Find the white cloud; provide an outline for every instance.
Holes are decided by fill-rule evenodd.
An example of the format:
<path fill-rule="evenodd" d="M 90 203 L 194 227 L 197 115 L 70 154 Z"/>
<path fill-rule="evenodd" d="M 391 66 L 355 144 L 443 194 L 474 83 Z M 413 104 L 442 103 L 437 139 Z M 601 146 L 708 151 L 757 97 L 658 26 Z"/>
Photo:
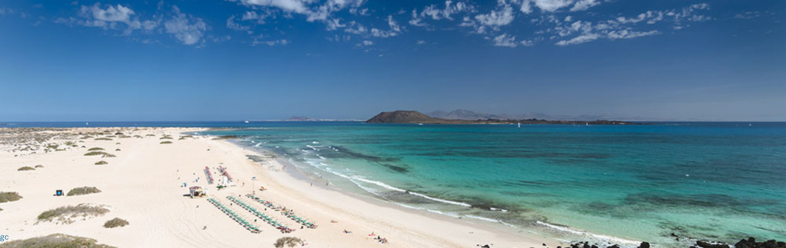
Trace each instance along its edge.
<path fill-rule="evenodd" d="M 735 18 L 740 19 L 752 19 L 757 18 L 761 16 L 761 13 L 757 11 L 747 11 L 735 15 Z"/>
<path fill-rule="evenodd" d="M 170 34 L 184 44 L 189 45 L 195 44 L 201 41 L 204 34 L 203 34 L 208 28 L 207 24 L 204 23 L 201 18 L 197 18 L 180 12 L 179 8 L 174 5 L 173 10 L 175 15 L 170 19 L 164 22 L 164 25 L 166 33 Z"/>
<path fill-rule="evenodd" d="M 284 39 L 268 41 L 260 41 L 255 39 L 252 43 L 253 46 L 260 45 L 276 46 L 277 45 L 286 45 L 290 43 L 288 40 Z"/>
<path fill-rule="evenodd" d="M 661 31 L 652 28 L 652 24 L 669 21 L 673 22 L 673 29 L 680 30 L 690 25 L 683 25 L 682 22 L 697 22 L 711 20 L 712 18 L 704 15 L 698 14 L 697 11 L 710 9 L 708 4 L 694 4 L 683 8 L 660 11 L 656 10 L 648 11 L 632 17 L 621 16 L 608 20 L 604 20 L 594 23 L 580 20 L 570 23 L 563 24 L 558 22 L 551 22 L 556 24 L 555 28 L 548 29 L 548 32 L 553 34 L 552 39 L 561 39 L 554 44 L 562 46 L 579 44 L 601 39 L 615 40 L 620 39 L 628 39 L 661 34 Z M 636 28 L 646 30 L 637 32 Z"/>
<path fill-rule="evenodd" d="M 311 2 L 306 0 L 240 0 L 245 5 L 265 6 L 270 7 L 275 7 L 287 12 L 302 13 L 300 14 L 306 13 L 309 11 L 305 4 L 306 3 Z"/>
<path fill-rule="evenodd" d="M 233 14 L 227 21 L 227 28 L 234 30 L 241 31 L 243 31 L 250 30 L 250 26 L 246 26 L 239 24 L 234 21 L 235 17 Z"/>
<path fill-rule="evenodd" d="M 412 12 L 412 19 L 408 22 L 412 25 L 417 26 L 427 26 L 426 24 L 421 22 L 425 19 L 440 20 L 453 20 L 453 15 L 466 12 L 467 13 L 477 12 L 476 11 L 474 6 L 463 2 L 456 2 L 455 4 L 453 0 L 446 0 L 443 9 L 436 5 L 431 5 L 424 7 L 422 11 L 418 12 L 416 8 Z"/>
<path fill-rule="evenodd" d="M 580 0 L 575 3 L 575 5 L 569 10 L 572 11 L 581 11 L 589 9 L 589 8 L 600 4 L 600 1 L 598 0 Z"/>
<path fill-rule="evenodd" d="M 620 30 L 610 31 L 607 35 L 608 38 L 613 40 L 614 39 L 627 39 L 640 37 L 660 34 L 660 32 L 656 30 L 647 31 L 645 32 L 633 31 L 630 29 L 626 29 L 624 30 Z"/>
<path fill-rule="evenodd" d="M 515 36 L 510 36 L 506 33 L 493 38 L 494 44 L 496 46 L 510 47 L 512 48 L 517 46 L 517 42 L 515 40 Z"/>
<path fill-rule="evenodd" d="M 83 18 L 83 20 L 76 21 L 76 24 L 91 27 L 100 27 L 106 29 L 120 29 L 119 23 L 125 24 L 126 29 L 124 32 L 125 36 L 131 34 L 133 30 L 142 28 L 142 23 L 137 19 L 131 17 L 136 13 L 130 8 L 119 4 L 115 6 L 107 4 L 106 9 L 101 8 L 101 4 L 97 3 L 91 6 L 81 6 L 79 13 L 79 16 Z M 151 25 L 157 25 L 157 23 L 147 23 L 147 28 Z"/>
<path fill-rule="evenodd" d="M 427 42 L 423 40 L 419 40 L 415 43 L 418 45 L 422 45 L 426 43 Z"/>
<path fill-rule="evenodd" d="M 556 43 L 556 45 L 560 45 L 561 46 L 579 44 L 595 40 L 601 37 L 599 36 L 601 35 L 592 33 L 590 34 L 586 34 L 578 36 L 569 40 L 563 40 Z"/>
<path fill-rule="evenodd" d="M 487 14 L 476 15 L 475 18 L 480 24 L 487 26 L 497 27 L 507 25 L 511 23 L 514 19 L 512 12 L 512 8 L 509 6 L 504 6 L 502 10 L 498 11 L 494 10 Z"/>
<path fill-rule="evenodd" d="M 365 40 L 359 45 L 365 46 L 369 46 L 375 44 L 371 41 L 369 40 Z"/>

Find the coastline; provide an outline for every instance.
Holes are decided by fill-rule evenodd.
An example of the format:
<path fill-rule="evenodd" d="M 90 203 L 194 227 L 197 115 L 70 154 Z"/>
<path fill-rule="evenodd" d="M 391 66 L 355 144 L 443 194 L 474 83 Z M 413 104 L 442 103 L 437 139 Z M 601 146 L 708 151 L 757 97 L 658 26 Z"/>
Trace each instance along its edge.
<path fill-rule="evenodd" d="M 312 187 L 305 181 L 287 173 L 270 169 L 280 167 L 281 163 L 272 160 L 263 166 L 245 156 L 261 154 L 225 140 L 215 140 L 206 136 L 188 137 L 182 133 L 206 130 L 202 128 L 65 128 L 61 129 L 15 130 L 10 132 L 41 132 L 49 134 L 48 138 L 37 143 L 36 150 L 21 151 L 20 143 L 0 145 L 0 172 L 11 180 L 0 181 L 0 191 L 20 193 L 22 200 L 0 203 L 0 223 L 4 223 L 0 232 L 12 241 L 59 233 L 96 239 L 100 243 L 120 247 L 227 247 L 270 246 L 280 237 L 300 237 L 311 247 L 367 247 L 379 244 L 370 233 L 389 239 L 388 247 L 466 247 L 489 244 L 493 247 L 535 247 L 545 243 L 550 247 L 561 245 L 558 241 L 527 233 L 511 233 L 502 229 L 400 207 L 377 200 L 353 196 L 332 188 Z M 250 233 L 205 200 L 182 197 L 188 190 L 182 186 L 183 182 L 208 188 L 210 196 L 227 206 L 231 203 L 226 196 L 237 195 L 248 204 L 253 201 L 241 196 L 252 192 L 281 206 L 289 207 L 319 226 L 315 229 L 301 229 L 276 211 L 266 210 L 268 214 L 296 230 L 284 235 L 265 223 L 257 224 L 263 234 Z M 104 207 L 110 211 L 103 215 L 75 218 L 69 224 L 36 220 L 36 216 L 47 210 L 84 203 Z M 204 166 L 212 167 L 225 166 L 236 179 L 237 186 L 219 190 L 204 181 Z M 68 190 L 80 186 L 95 186 L 103 192 L 88 195 L 56 197 L 52 195 L 55 189 Z M 104 222 L 115 217 L 126 219 L 131 225 L 110 229 L 101 227 Z M 117 157 L 101 158 L 86 155 L 90 147 L 102 147 Z M 229 205 L 231 209 L 250 221 L 254 217 L 242 208 Z M 80 139 L 81 133 L 103 131 L 113 131 L 86 139 Z M 130 138 L 98 139 L 116 132 L 122 132 Z M 21 165 L 43 165 L 33 171 L 16 171 Z M 66 148 L 44 152 L 45 146 L 56 144 Z M 253 191 L 260 183 L 269 189 L 263 192 Z M 109 161 L 103 165 L 93 164 L 99 160 Z M 76 144 L 72 148 L 63 144 Z"/>

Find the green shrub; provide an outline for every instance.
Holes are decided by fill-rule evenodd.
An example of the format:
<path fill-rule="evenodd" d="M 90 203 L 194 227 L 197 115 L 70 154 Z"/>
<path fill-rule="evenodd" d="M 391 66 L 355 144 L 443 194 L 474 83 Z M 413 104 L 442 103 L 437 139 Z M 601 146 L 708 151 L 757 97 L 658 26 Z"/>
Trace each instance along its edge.
<path fill-rule="evenodd" d="M 21 240 L 17 240 L 5 242 L 0 245 L 3 248 L 25 248 L 29 247 L 46 248 L 117 248 L 115 247 L 102 244 L 97 244 L 97 240 L 89 238 L 73 236 L 57 233 L 59 234 L 52 234 L 45 236 L 37 237 Z"/>
<path fill-rule="evenodd" d="M 109 138 L 97 138 L 93 140 L 100 141 L 98 140 L 103 141 L 110 141 L 113 139 Z"/>
<path fill-rule="evenodd" d="M 102 157 L 110 158 L 112 157 L 116 157 L 115 155 L 107 153 L 105 153 Z"/>
<path fill-rule="evenodd" d="M 22 198 L 17 192 L 0 192 L 0 203 L 15 201 L 16 201 Z"/>
<path fill-rule="evenodd" d="M 98 161 L 100 162 L 96 162 L 95 165 L 104 165 L 109 163 L 105 161 Z"/>
<path fill-rule="evenodd" d="M 93 148 L 88 149 L 88 151 L 101 151 L 105 149 L 103 148 L 97 147 L 93 147 Z"/>
<path fill-rule="evenodd" d="M 120 151 L 122 150 L 118 148 L 114 151 Z"/>
<path fill-rule="evenodd" d="M 160 142 L 160 144 L 171 144 L 174 142 L 170 141 L 164 141 Z"/>
<path fill-rule="evenodd" d="M 86 156 L 94 156 L 103 155 L 107 154 L 107 153 L 99 151 L 92 151 L 94 152 L 90 152 L 83 155 Z"/>
<path fill-rule="evenodd" d="M 18 171 L 25 171 L 36 170 L 32 167 L 28 166 L 26 166 L 18 168 Z"/>
<path fill-rule="evenodd" d="M 118 218 L 114 218 L 106 222 L 104 225 L 105 228 L 110 228 L 121 227 L 125 226 L 129 224 L 129 222 L 123 219 Z"/>
<path fill-rule="evenodd" d="M 46 211 L 40 214 L 37 218 L 40 221 L 54 221 L 57 217 L 59 221 L 62 221 L 68 223 L 70 222 L 65 218 L 75 217 L 82 216 L 80 217 L 93 216 L 100 216 L 110 211 L 104 207 L 98 206 L 93 206 L 86 204 L 80 204 L 76 206 L 66 206 Z"/>
<path fill-rule="evenodd" d="M 35 165 L 34 168 L 44 168 L 44 166 L 39 164 L 40 165 Z"/>
<path fill-rule="evenodd" d="M 274 246 L 277 248 L 282 248 L 286 246 L 291 247 L 293 247 L 304 244 L 302 243 L 304 242 L 300 239 L 295 237 L 283 237 L 275 241 Z"/>
<path fill-rule="evenodd" d="M 163 136 L 165 137 L 161 137 L 160 139 L 174 139 L 170 136 Z"/>
<path fill-rule="evenodd" d="M 95 187 L 90 187 L 84 186 L 86 187 L 82 187 L 71 189 L 67 194 L 67 196 L 85 195 L 87 194 L 98 193 L 103 192 Z"/>

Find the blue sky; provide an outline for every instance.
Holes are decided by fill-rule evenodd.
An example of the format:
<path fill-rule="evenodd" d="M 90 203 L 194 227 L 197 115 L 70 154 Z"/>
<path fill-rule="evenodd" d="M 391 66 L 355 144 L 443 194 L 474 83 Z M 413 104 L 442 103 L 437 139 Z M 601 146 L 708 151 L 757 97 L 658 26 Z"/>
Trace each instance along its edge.
<path fill-rule="evenodd" d="M 659 120 L 755 120 L 786 121 L 786 30 L 783 22 L 786 1 L 578 0 L 509 0 L 489 1 L 339 0 L 129 1 L 20 1 L 0 0 L 0 121 L 199 120 L 273 119 L 299 115 L 321 118 L 368 118 L 383 110 L 410 109 L 423 111 L 463 109 L 500 114 L 542 113 L 563 116 L 594 115 L 611 118 Z"/>

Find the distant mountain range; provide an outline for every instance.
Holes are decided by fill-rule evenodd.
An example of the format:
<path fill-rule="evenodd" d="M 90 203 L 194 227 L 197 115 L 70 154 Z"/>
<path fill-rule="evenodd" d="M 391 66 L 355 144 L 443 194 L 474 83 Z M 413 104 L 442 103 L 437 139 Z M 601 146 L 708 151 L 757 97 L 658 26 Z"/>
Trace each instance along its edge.
<path fill-rule="evenodd" d="M 647 123 L 638 123 L 621 121 L 605 120 L 584 121 L 572 120 L 563 120 L 527 119 L 511 119 L 489 118 L 482 117 L 501 117 L 503 116 L 484 115 L 468 111 L 456 111 L 448 113 L 444 116 L 455 118 L 473 118 L 471 119 L 457 119 L 439 118 L 426 115 L 417 111 L 405 111 L 399 110 L 391 112 L 382 112 L 366 121 L 366 123 L 397 123 L 420 124 L 518 124 L 569 124 L 592 125 L 639 125 Z"/>
<path fill-rule="evenodd" d="M 443 110 L 439 110 L 428 113 L 429 116 L 436 118 L 455 120 L 486 120 L 490 119 L 497 120 L 521 120 L 528 119 L 551 120 L 585 121 L 597 120 L 620 119 L 617 117 L 613 117 L 606 115 L 582 115 L 576 116 L 554 115 L 549 115 L 540 113 L 520 114 L 496 114 L 480 113 L 469 110 L 461 109 L 448 112 Z"/>

